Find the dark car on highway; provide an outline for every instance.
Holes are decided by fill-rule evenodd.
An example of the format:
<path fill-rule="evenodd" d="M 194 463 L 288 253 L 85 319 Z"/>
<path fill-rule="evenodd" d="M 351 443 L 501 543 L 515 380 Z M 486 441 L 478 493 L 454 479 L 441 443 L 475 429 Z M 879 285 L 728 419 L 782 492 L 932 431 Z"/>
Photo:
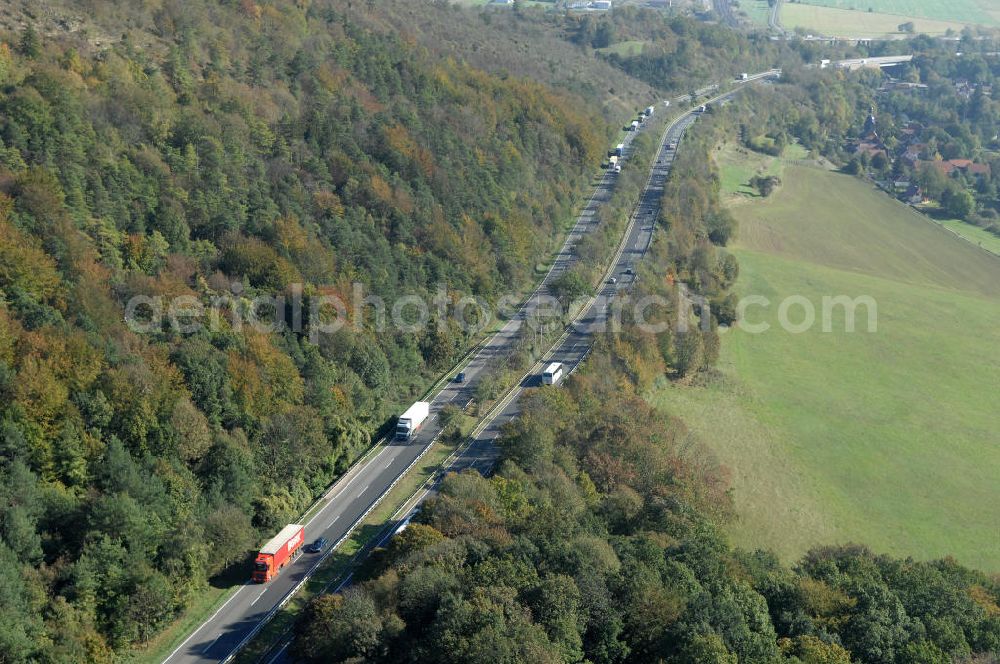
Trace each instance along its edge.
<path fill-rule="evenodd" d="M 328 543 L 328 538 L 320 537 L 307 546 L 305 549 L 308 553 L 319 553 L 326 547 Z"/>

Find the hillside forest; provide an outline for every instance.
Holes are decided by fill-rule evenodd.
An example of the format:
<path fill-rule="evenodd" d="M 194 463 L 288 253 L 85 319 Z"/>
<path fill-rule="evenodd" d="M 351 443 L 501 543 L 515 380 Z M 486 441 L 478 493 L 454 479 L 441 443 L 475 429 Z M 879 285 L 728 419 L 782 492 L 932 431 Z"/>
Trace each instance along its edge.
<path fill-rule="evenodd" d="M 306 297 L 330 291 L 348 297 L 355 281 L 376 297 L 447 292 L 492 297 L 526 288 L 605 149 L 607 125 L 570 94 L 524 78 L 495 75 L 435 54 L 401 35 L 361 25 L 334 4 L 255 3 L 161 2 L 130 17 L 135 27 L 110 47 L 98 48 L 78 33 L 50 36 L 29 25 L 0 44 L 0 533 L 0 595 L 11 616 L 0 628 L 5 661 L 106 661 L 153 636 L 220 572 L 241 564 L 262 538 L 294 518 L 367 446 L 398 405 L 419 395 L 470 343 L 460 328 L 431 325 L 423 335 L 377 330 L 365 321 L 311 344 L 304 331 L 261 332 L 231 323 L 252 296 L 301 289 Z M 231 300 L 219 325 L 183 335 L 165 321 L 138 335 L 124 322 L 124 306 L 133 295 Z"/>

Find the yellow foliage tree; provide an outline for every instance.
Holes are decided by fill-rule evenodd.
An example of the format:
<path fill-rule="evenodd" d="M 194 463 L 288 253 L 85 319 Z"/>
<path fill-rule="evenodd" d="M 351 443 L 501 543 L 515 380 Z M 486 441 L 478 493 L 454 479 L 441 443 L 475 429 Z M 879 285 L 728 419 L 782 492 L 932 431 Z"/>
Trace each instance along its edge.
<path fill-rule="evenodd" d="M 44 252 L 36 239 L 23 233 L 11 224 L 8 218 L 12 199 L 0 193 L 0 288 L 16 287 L 40 300 L 62 308 L 64 295 L 60 276 L 56 269 L 55 262 Z"/>
<path fill-rule="evenodd" d="M 281 411 L 283 407 L 300 402 L 304 392 L 303 382 L 295 366 L 289 357 L 273 347 L 267 335 L 254 331 L 247 331 L 244 336 L 245 346 L 242 351 L 231 350 L 228 355 L 228 370 L 231 383 L 240 406 L 249 416 L 257 421 Z"/>

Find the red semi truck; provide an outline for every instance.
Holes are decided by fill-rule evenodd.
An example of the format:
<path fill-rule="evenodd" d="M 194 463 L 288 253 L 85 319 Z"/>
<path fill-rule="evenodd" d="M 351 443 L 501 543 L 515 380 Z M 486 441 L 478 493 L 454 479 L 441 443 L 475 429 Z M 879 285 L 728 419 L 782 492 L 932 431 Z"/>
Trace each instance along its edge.
<path fill-rule="evenodd" d="M 253 582 L 262 583 L 270 581 L 287 564 L 299 553 L 304 540 L 304 526 L 299 524 L 291 524 L 286 526 L 273 538 L 262 547 L 255 561 L 252 576 Z"/>

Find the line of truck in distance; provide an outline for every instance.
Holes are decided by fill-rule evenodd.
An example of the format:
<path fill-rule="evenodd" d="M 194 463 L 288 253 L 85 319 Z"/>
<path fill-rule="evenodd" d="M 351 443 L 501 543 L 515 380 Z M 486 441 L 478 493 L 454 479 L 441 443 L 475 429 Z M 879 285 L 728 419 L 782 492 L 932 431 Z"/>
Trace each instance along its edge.
<path fill-rule="evenodd" d="M 615 173 L 620 173 L 624 157 L 624 143 L 620 143 L 616 147 L 613 152 L 609 153 L 609 159 L 607 168 Z M 625 127 L 625 131 L 638 131 L 639 126 L 654 114 L 655 108 L 653 105 L 647 107 L 643 112 L 639 113 L 637 119 L 631 122 L 629 126 Z M 664 105 L 669 107 L 669 101 L 664 100 Z"/>
<path fill-rule="evenodd" d="M 644 123 L 647 119 L 653 115 L 655 109 L 654 106 L 648 106 L 644 111 L 639 113 L 636 120 L 633 120 L 630 125 L 626 129 L 629 131 L 637 131 L 640 124 Z"/>

